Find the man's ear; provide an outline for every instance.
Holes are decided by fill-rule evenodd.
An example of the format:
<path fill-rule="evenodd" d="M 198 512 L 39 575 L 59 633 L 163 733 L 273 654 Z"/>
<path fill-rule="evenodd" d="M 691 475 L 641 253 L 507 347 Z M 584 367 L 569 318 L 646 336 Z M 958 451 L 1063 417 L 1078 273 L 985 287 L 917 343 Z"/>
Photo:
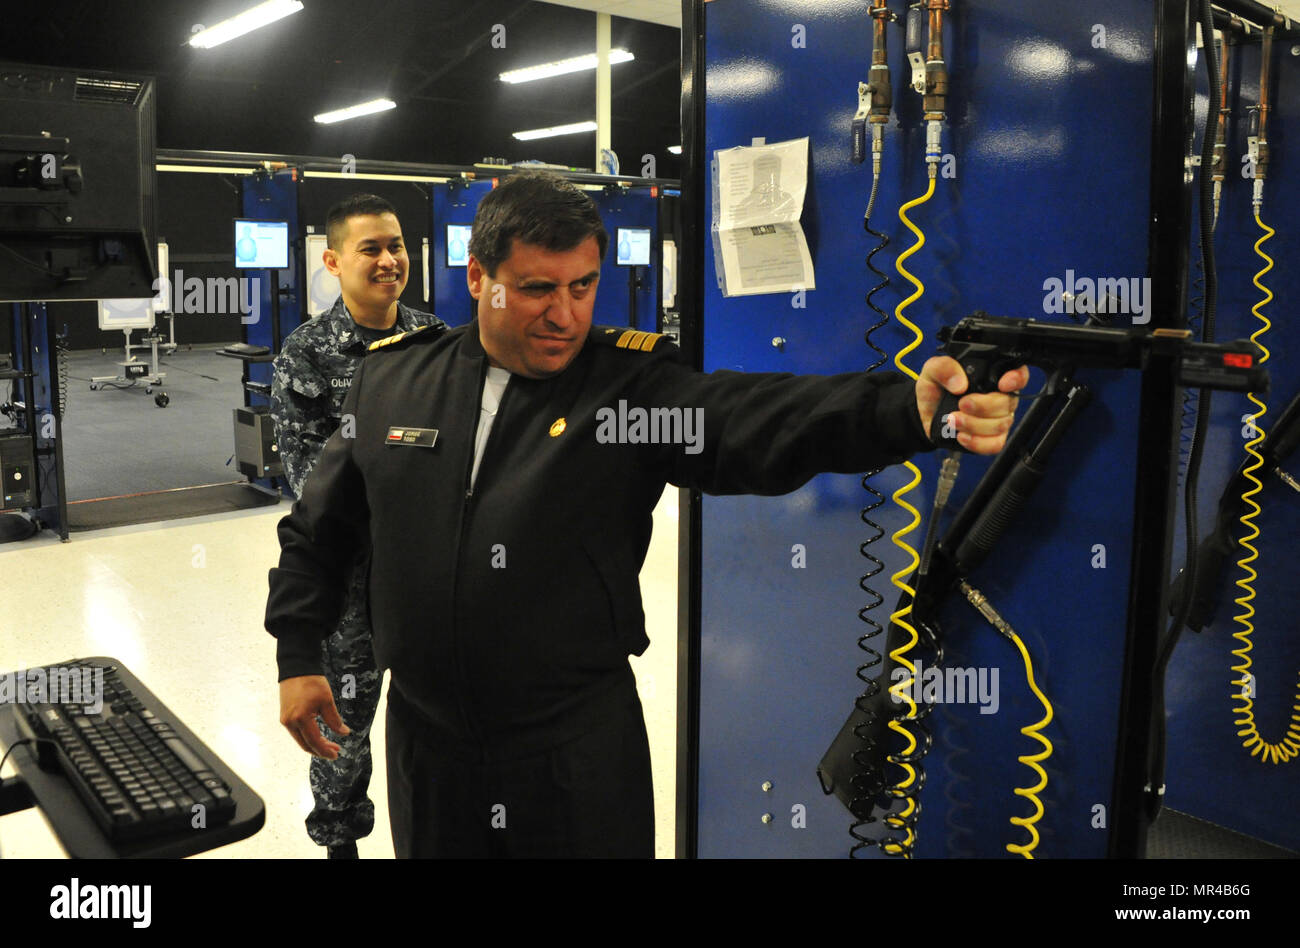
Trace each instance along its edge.
<path fill-rule="evenodd" d="M 323 252 L 322 257 L 323 262 L 328 272 L 337 277 L 342 273 L 339 264 L 339 255 L 336 251 L 327 247 Z"/>
<path fill-rule="evenodd" d="M 468 263 L 466 271 L 468 288 L 471 296 L 476 300 L 480 297 L 482 279 L 485 274 L 484 268 L 474 255 L 470 254 L 468 258 Z"/>

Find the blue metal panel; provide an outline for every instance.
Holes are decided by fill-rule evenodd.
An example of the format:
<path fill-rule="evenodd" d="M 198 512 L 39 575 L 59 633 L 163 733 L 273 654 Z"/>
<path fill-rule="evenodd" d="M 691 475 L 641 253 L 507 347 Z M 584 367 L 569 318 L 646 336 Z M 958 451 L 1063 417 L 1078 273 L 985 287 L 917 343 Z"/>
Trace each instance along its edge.
<path fill-rule="evenodd" d="M 51 337 L 48 308 L 44 302 L 10 304 L 13 369 L 33 372 L 31 412 L 19 415 L 21 433 L 32 432 L 40 506 L 30 512 L 66 540 L 67 524 L 63 522 L 60 493 L 64 488 L 64 479 L 58 468 L 62 463 L 61 445 L 57 441 L 62 437 L 61 414 L 54 411 L 54 404 L 58 395 L 57 354 L 48 351 L 48 341 Z M 27 400 L 24 380 L 15 380 L 20 399 Z M 22 345 L 24 320 L 29 346 L 25 351 Z"/>
<path fill-rule="evenodd" d="M 589 193 L 598 206 L 611 239 L 611 246 L 603 262 L 594 323 L 619 326 L 629 325 L 629 268 L 616 265 L 613 245 L 618 227 L 647 227 L 651 229 L 653 253 L 651 266 L 638 268 L 642 286 L 636 290 L 637 328 L 653 331 L 658 330 L 658 306 L 661 276 L 659 257 L 658 196 L 648 188 L 614 188 Z M 446 263 L 446 223 L 472 223 L 479 201 L 491 188 L 491 181 L 474 181 L 467 184 L 457 182 L 433 187 L 433 237 L 431 277 L 436 314 L 450 325 L 463 325 L 473 317 L 473 304 L 466 285 L 464 268 L 447 268 Z"/>
<path fill-rule="evenodd" d="M 1153 23 L 1150 3 L 1121 0 L 1086 5 L 1027 5 L 1009 0 L 955 0 L 945 36 L 951 83 L 943 151 L 954 156 L 956 176 L 940 179 L 934 199 L 910 213 L 928 239 L 907 266 L 926 283 L 926 295 L 906 312 L 927 339 L 906 361 L 916 370 L 934 350 L 936 329 L 974 311 L 1049 319 L 1043 282 L 1054 277 L 1143 277 L 1146 264 Z M 862 631 L 859 544 L 869 535 L 858 514 L 869 498 L 855 476 L 822 476 L 786 498 L 705 498 L 703 513 L 699 854 L 703 856 L 843 856 L 850 846 L 848 812 L 817 786 L 816 764 L 852 708 Z M 851 163 L 849 127 L 870 59 L 870 21 L 865 3 L 716 0 L 707 5 L 707 150 L 810 136 L 810 181 L 802 220 L 818 272 L 804 309 L 784 294 L 725 299 L 706 276 L 704 367 L 827 373 L 865 368 L 873 358 L 861 337 L 874 320 L 863 299 L 873 280 L 863 261 L 874 244 L 861 227 L 871 181 L 870 166 Z M 1138 380 L 1135 373 L 1084 372 L 1096 395 L 1036 498 L 973 580 L 1020 633 L 1034 658 L 1036 678 L 1056 707 L 1039 856 L 1103 856 L 1108 832 L 1094 826 L 1094 806 L 1110 806 L 1129 572 Z M 917 855 L 1006 856 L 1005 844 L 1028 841 L 1007 819 L 1032 810 L 1012 789 L 1036 780 L 1015 758 L 1039 749 L 1018 731 L 1042 715 L 1027 687 L 1019 655 L 962 602 L 943 613 L 948 665 L 999 670 L 998 712 L 983 715 L 975 704 L 943 706 L 936 716 Z M 885 170 L 872 223 L 893 241 L 875 260 L 886 270 L 913 239 L 897 220 L 897 207 L 925 189 L 920 100 L 905 81 L 902 31 L 891 28 L 890 49 L 896 116 L 886 131 Z M 875 614 L 883 625 L 897 598 L 886 578 L 908 562 L 887 540 L 907 519 L 888 503 L 873 515 L 888 533 L 871 549 L 888 567 L 873 583 L 887 598 Z M 927 510 L 938 461 L 931 454 L 918 462 L 926 479 L 911 503 Z M 952 503 L 959 504 L 988 463 L 968 456 Z M 892 354 L 911 338 L 893 321 L 873 337 Z M 900 277 L 874 299 L 890 313 L 905 294 Z M 906 480 L 896 467 L 873 481 L 886 494 Z M 792 568 L 794 544 L 807 549 L 807 568 Z M 806 828 L 798 828 L 796 806 L 805 807 Z"/>
<path fill-rule="evenodd" d="M 278 272 L 278 283 L 289 291 L 280 297 L 279 340 L 273 339 L 271 320 L 271 284 L 268 271 L 242 271 L 241 275 L 258 278 L 259 306 L 257 321 L 246 324 L 246 342 L 279 351 L 279 344 L 301 321 L 300 287 L 304 280 L 302 262 L 302 232 L 299 221 L 298 200 L 299 175 L 296 169 L 290 169 L 267 176 L 248 176 L 243 179 L 243 215 L 250 219 L 287 221 L 290 236 L 287 268 Z M 269 384 L 271 380 L 271 363 L 249 363 L 248 369 L 249 380 Z M 248 405 L 267 404 L 267 399 L 257 395 L 248 395 Z"/>
<path fill-rule="evenodd" d="M 1232 635 L 1243 627 L 1232 618 L 1245 612 L 1232 601 L 1244 593 L 1233 584 L 1243 575 L 1234 558 L 1218 584 L 1220 603 L 1215 622 L 1199 635 L 1185 634 L 1170 665 L 1168 681 L 1169 739 L 1166 801 L 1175 808 L 1290 848 L 1300 849 L 1300 814 L 1294 805 L 1300 760 L 1280 765 L 1263 763 L 1243 749 L 1232 694 L 1240 692 L 1231 651 L 1242 646 Z M 1268 131 L 1272 153 L 1262 218 L 1277 234 L 1261 247 L 1276 261 L 1273 270 L 1261 279 L 1276 298 L 1262 309 L 1273 325 L 1261 340 L 1270 351 L 1272 386 L 1261 426 L 1266 432 L 1300 387 L 1296 356 L 1300 351 L 1300 326 L 1292 316 L 1300 291 L 1300 276 L 1293 264 L 1300 256 L 1300 177 L 1300 143 L 1291 132 L 1300 118 L 1300 62 L 1283 43 L 1273 53 L 1273 110 Z M 1300 626 L 1295 597 L 1295 538 L 1300 535 L 1300 498 L 1277 478 L 1260 472 L 1265 490 L 1255 498 L 1259 506 L 1255 592 L 1251 660 L 1255 680 L 1254 716 L 1260 734 L 1267 742 L 1280 742 L 1295 704 L 1300 672 Z M 1245 338 L 1261 327 L 1250 308 L 1264 296 L 1251 282 L 1264 263 L 1252 248 L 1262 234 L 1251 212 L 1251 182 L 1240 177 L 1241 157 L 1246 151 L 1246 108 L 1258 102 L 1260 47 L 1234 47 L 1229 100 L 1234 109 L 1235 127 L 1230 129 L 1228 171 L 1215 241 L 1219 278 L 1218 339 Z M 1201 537 L 1213 527 L 1219 495 L 1245 454 L 1242 416 L 1255 410 L 1245 397 L 1216 392 L 1198 494 Z M 1293 455 L 1286 469 L 1300 475 L 1300 456 Z M 1239 538 L 1246 530 L 1237 526 L 1232 535 Z"/>
<path fill-rule="evenodd" d="M 468 291 L 465 267 L 447 268 L 447 224 L 472 224 L 479 202 L 492 188 L 491 180 L 467 182 L 455 181 L 433 186 L 431 206 L 430 276 L 433 313 L 452 326 L 464 325 L 474 317 L 474 301 Z"/>
<path fill-rule="evenodd" d="M 306 282 L 303 258 L 303 231 L 299 217 L 298 192 L 301 177 L 295 168 L 268 175 L 247 176 L 243 180 L 242 202 L 244 216 L 250 219 L 287 221 L 289 237 L 288 266 L 281 271 L 241 271 L 239 275 L 257 279 L 258 304 L 257 319 L 245 325 L 245 342 L 265 346 L 278 354 L 282 341 L 301 323 Z M 270 384 L 272 379 L 272 362 L 250 363 L 246 365 L 247 381 Z M 273 282 L 287 290 L 279 299 L 278 339 L 272 325 L 272 302 Z M 245 405 L 269 405 L 269 398 L 245 391 Z M 273 483 L 270 478 L 258 478 L 255 482 L 272 489 Z M 281 489 L 288 493 L 287 481 L 282 479 Z"/>
<path fill-rule="evenodd" d="M 610 245 L 602 264 L 600 286 L 593 322 L 614 326 L 630 326 L 647 331 L 657 331 L 659 306 L 661 298 L 661 238 L 658 221 L 659 189 L 643 188 L 607 188 L 603 192 L 590 194 L 599 208 L 610 239 Z M 617 234 L 620 227 L 650 228 L 652 255 L 650 266 L 633 268 L 616 265 Z M 633 269 L 641 285 L 632 291 Z M 630 318 L 635 299 L 635 319 Z"/>

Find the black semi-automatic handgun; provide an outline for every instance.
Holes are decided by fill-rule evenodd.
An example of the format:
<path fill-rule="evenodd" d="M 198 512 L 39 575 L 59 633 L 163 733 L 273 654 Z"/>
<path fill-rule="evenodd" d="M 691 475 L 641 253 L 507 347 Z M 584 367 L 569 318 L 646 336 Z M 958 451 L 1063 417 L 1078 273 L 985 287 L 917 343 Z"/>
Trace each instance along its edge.
<path fill-rule="evenodd" d="M 1243 392 L 1266 392 L 1269 384 L 1267 371 L 1258 365 L 1263 352 L 1249 339 L 1222 343 L 1192 342 L 1190 330 L 1158 329 L 1151 331 L 1073 325 L 991 316 L 978 311 L 955 325 L 939 329 L 940 351 L 959 361 L 969 381 L 967 393 L 995 393 L 1001 375 L 1024 364 L 1047 368 L 1063 366 L 1118 369 L 1146 367 L 1154 355 L 1177 357 L 1179 382 L 1184 386 Z M 931 440 L 938 447 L 959 448 L 953 429 L 944 422 L 962 397 L 945 392 L 931 427 Z"/>

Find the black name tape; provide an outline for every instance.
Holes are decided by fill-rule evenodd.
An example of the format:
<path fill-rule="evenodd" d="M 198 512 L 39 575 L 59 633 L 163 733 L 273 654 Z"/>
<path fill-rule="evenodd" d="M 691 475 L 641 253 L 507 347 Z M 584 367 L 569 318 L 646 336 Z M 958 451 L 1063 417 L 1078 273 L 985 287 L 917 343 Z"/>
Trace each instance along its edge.
<path fill-rule="evenodd" d="M 385 440 L 385 444 L 398 445 L 409 445 L 427 447 L 434 447 L 438 433 L 438 429 L 429 429 L 405 427 L 390 427 Z"/>

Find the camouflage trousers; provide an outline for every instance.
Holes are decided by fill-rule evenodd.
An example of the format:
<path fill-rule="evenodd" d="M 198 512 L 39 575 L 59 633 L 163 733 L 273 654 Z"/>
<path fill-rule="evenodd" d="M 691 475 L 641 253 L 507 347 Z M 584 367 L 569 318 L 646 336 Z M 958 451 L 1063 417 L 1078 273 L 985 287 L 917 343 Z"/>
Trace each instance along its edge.
<path fill-rule="evenodd" d="M 315 804 L 305 823 L 309 837 L 320 846 L 347 844 L 370 834 L 374 824 L 374 804 L 366 794 L 373 768 L 369 735 L 380 697 L 382 675 L 375 666 L 368 610 L 365 565 L 354 566 L 343 613 L 335 630 L 322 644 L 323 665 L 340 715 L 352 733 L 345 736 L 333 733 L 320 724 L 323 735 L 341 746 L 339 757 L 332 761 L 313 756 L 309 765 L 309 780 Z"/>

